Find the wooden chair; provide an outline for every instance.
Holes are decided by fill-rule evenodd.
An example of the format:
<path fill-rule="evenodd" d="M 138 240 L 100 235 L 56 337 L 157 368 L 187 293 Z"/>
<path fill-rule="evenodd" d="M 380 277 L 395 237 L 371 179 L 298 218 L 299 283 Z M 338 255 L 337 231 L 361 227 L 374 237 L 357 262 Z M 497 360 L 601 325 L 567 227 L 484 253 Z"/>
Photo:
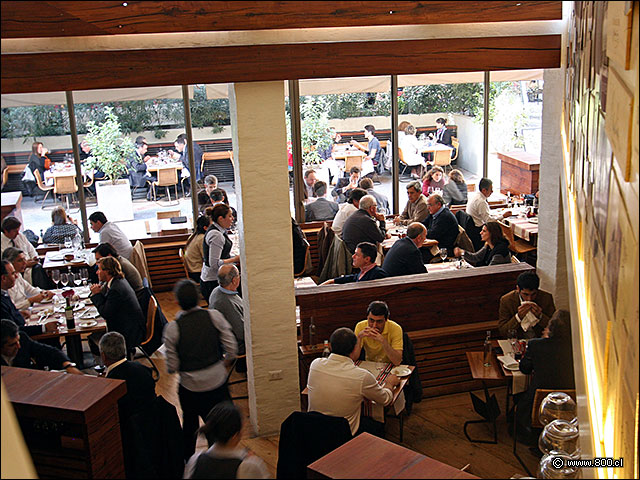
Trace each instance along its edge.
<path fill-rule="evenodd" d="M 158 381 L 160 376 L 157 367 L 151 358 L 147 353 L 143 347 L 151 341 L 154 335 L 155 318 L 158 308 L 158 304 L 154 296 L 151 295 L 147 314 L 146 325 L 146 334 L 144 340 L 140 344 L 134 347 L 140 350 L 145 358 L 151 363 L 153 371 L 155 374 L 153 378 L 156 383 Z"/>
<path fill-rule="evenodd" d="M 543 428 L 544 426 L 539 422 L 540 409 L 542 402 L 547 395 L 553 392 L 563 392 L 569 395 L 576 402 L 576 389 L 536 389 L 534 396 L 531 414 L 531 426 L 534 428 Z M 532 476 L 532 473 L 518 454 L 517 451 L 517 429 L 516 408 L 513 408 L 513 453 L 514 455 L 523 467 L 529 476 Z"/>
<path fill-rule="evenodd" d="M 526 254 L 537 249 L 537 248 L 524 240 L 515 238 L 514 229 L 514 224 L 508 225 L 501 221 L 499 221 L 503 234 L 509 242 L 509 249 L 513 252 L 517 254 Z"/>
<path fill-rule="evenodd" d="M 413 178 L 409 176 L 407 177 L 403 177 L 401 176 L 405 174 L 405 172 L 410 166 L 404 161 L 403 152 L 401 148 L 398 148 L 398 154 L 399 160 L 398 165 L 403 168 L 400 172 L 399 179 L 400 182 L 405 183 L 410 182 L 408 181 L 413 181 Z"/>
<path fill-rule="evenodd" d="M 183 267 L 185 274 L 185 278 L 191 278 L 188 271 L 186 261 L 184 254 L 184 249 L 180 248 L 178 252 L 179 257 L 183 266 Z"/>
<path fill-rule="evenodd" d="M 53 185 L 49 186 L 45 185 L 43 181 L 39 171 L 35 169 L 34 176 L 36 179 L 37 184 L 38 188 L 44 192 L 45 192 L 45 195 L 43 199 L 41 204 L 41 208 L 44 208 L 44 204 L 49 193 L 54 189 Z M 54 205 L 55 203 L 55 197 L 54 199 Z"/>
<path fill-rule="evenodd" d="M 66 199 L 67 210 L 69 210 L 69 195 L 73 195 L 78 191 L 78 187 L 75 176 L 64 176 L 62 177 L 54 177 L 54 194 L 59 195 L 65 195 Z"/>
<path fill-rule="evenodd" d="M 93 184 L 94 182 L 94 173 L 92 169 L 91 171 L 89 171 L 86 178 L 83 183 L 83 186 L 85 193 L 92 197 L 97 200 L 95 196 L 89 189 Z"/>
<path fill-rule="evenodd" d="M 436 150 L 434 153 L 434 166 L 438 166 L 442 167 L 446 174 L 446 168 L 447 166 L 451 167 L 451 154 L 449 150 Z"/>
<path fill-rule="evenodd" d="M 512 255 L 511 258 L 511 263 L 516 264 L 517 264 L 521 263 L 519 259 L 514 255 Z"/>
<path fill-rule="evenodd" d="M 454 149 L 455 153 L 453 157 L 451 159 L 451 163 L 452 163 L 457 160 L 459 151 L 459 141 L 456 137 L 452 137 L 452 145 Z"/>
<path fill-rule="evenodd" d="M 159 169 L 157 173 L 158 177 L 156 181 L 152 182 L 152 187 L 153 191 L 154 201 L 157 201 L 156 192 L 156 187 L 165 187 L 166 189 L 169 202 L 171 202 L 170 191 L 169 187 L 174 185 L 176 196 L 176 202 L 178 198 L 178 192 L 177 187 L 179 182 L 178 179 L 178 169 L 174 167 L 175 168 L 163 168 Z"/>
<path fill-rule="evenodd" d="M 228 386 L 247 382 L 246 373 L 245 369 L 245 374 L 244 378 L 238 379 L 240 380 L 229 381 L 232 374 L 235 369 L 237 373 L 237 365 L 239 360 L 246 363 L 246 354 L 242 355 L 239 355 L 234 361 L 231 367 L 228 372 L 227 378 L 227 382 L 226 382 Z M 232 400 L 243 399 L 248 399 L 248 395 L 244 395 L 234 396 L 230 394 Z"/>
<path fill-rule="evenodd" d="M 157 220 L 165 219 L 169 219 L 171 218 L 180 216 L 181 214 L 180 210 L 172 210 L 170 211 L 158 211 L 156 212 L 156 216 Z"/>

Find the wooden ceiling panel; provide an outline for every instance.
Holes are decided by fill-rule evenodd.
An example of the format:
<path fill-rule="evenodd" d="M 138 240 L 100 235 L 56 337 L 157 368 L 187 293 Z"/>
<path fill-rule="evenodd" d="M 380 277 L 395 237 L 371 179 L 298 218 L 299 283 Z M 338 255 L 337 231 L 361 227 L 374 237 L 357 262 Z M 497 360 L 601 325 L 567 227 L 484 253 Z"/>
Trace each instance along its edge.
<path fill-rule="evenodd" d="M 561 35 L 495 37 L 452 39 L 273 45 L 170 49 L 2 55 L 1 85 L 2 93 L 15 93 L 174 85 L 202 83 L 218 83 L 357 76 L 546 68 L 558 68 L 560 64 Z"/>
<path fill-rule="evenodd" d="M 524 1 L 408 1 L 382 2 L 360 1 L 262 1 L 258 2 L 238 1 L 129 1 L 2 1 L 1 37 L 8 38 L 56 37 L 177 32 L 224 31 L 298 28 L 396 25 L 417 25 L 455 23 L 475 23 L 543 20 L 557 20 L 562 18 L 562 1 Z"/>

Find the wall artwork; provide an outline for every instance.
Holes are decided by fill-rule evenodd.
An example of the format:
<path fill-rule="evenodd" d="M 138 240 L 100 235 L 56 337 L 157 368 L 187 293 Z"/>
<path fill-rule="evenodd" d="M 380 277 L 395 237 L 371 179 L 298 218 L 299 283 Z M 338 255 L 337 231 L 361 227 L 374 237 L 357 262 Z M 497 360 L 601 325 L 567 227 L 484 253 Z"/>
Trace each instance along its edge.
<path fill-rule="evenodd" d="M 592 161 L 593 181 L 593 191 L 592 195 L 594 214 L 594 220 L 599 238 L 604 249 L 607 250 L 606 239 L 606 227 L 609 197 L 609 187 L 612 168 L 612 153 L 610 144 L 605 132 L 605 120 L 603 115 L 597 114 L 595 122 L 597 133 L 594 128 L 594 135 L 597 140 L 595 149 L 590 156 Z"/>
<path fill-rule="evenodd" d="M 626 70 L 630 69 L 632 30 L 633 2 L 615 1 L 607 3 L 606 47 L 607 56 L 621 66 Z"/>
<path fill-rule="evenodd" d="M 625 181 L 630 181 L 631 165 L 631 149 L 632 143 L 633 121 L 634 98 L 632 93 L 626 86 L 615 70 L 610 65 L 607 92 L 606 115 L 607 115 L 606 130 L 609 139 L 616 159 L 616 164 L 622 174 Z"/>

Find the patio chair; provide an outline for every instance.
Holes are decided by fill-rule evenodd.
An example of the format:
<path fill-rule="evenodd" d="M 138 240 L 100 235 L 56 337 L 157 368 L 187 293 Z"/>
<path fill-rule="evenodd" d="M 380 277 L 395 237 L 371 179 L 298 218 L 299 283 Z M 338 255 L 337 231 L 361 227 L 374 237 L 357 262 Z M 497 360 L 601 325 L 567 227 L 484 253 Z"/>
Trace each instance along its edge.
<path fill-rule="evenodd" d="M 49 186 L 45 185 L 43 181 L 39 171 L 35 169 L 34 176 L 35 176 L 38 188 L 45 193 L 44 197 L 41 204 L 41 208 L 44 208 L 44 206 L 46 199 L 50 192 L 54 189 L 53 185 Z M 56 202 L 54 197 L 54 206 Z"/>
<path fill-rule="evenodd" d="M 446 174 L 446 168 L 447 166 L 451 168 L 451 164 L 452 160 L 450 150 L 436 150 L 434 153 L 434 166 L 438 166 L 442 167 Z"/>
<path fill-rule="evenodd" d="M 170 191 L 169 187 L 174 185 L 176 194 L 176 202 L 178 198 L 178 189 L 177 191 L 178 179 L 177 168 L 173 167 L 174 168 L 162 168 L 158 170 L 158 179 L 152 183 L 152 187 L 153 191 L 154 201 L 157 201 L 156 192 L 156 187 L 165 187 L 167 191 L 167 195 L 169 199 L 169 202 L 171 202 Z"/>

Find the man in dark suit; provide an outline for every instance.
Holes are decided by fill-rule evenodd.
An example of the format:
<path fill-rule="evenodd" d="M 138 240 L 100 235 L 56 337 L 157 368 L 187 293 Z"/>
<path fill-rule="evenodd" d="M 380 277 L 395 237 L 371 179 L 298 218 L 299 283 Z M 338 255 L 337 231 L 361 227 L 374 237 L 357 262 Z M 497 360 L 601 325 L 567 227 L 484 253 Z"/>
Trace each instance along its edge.
<path fill-rule="evenodd" d="M 552 294 L 539 290 L 540 279 L 535 272 L 522 272 L 517 279 L 516 289 L 501 297 L 499 309 L 499 334 L 504 337 L 508 336 L 510 330 L 516 330 L 517 338 L 531 338 L 540 337 L 550 318 L 556 310 Z"/>
<path fill-rule="evenodd" d="M 157 180 L 157 176 L 147 173 L 147 162 L 152 158 L 147 154 L 148 144 L 144 136 L 138 136 L 135 141 L 135 152 L 132 157 L 127 160 L 127 166 L 129 170 L 129 178 L 131 187 L 144 187 L 147 181 L 150 182 Z M 150 193 L 147 194 L 147 199 L 150 200 Z"/>
<path fill-rule="evenodd" d="M 377 255 L 377 249 L 374 244 L 367 242 L 362 242 L 357 245 L 355 253 L 352 255 L 353 267 L 359 269 L 359 272 L 328 280 L 320 285 L 341 284 L 379 279 L 380 278 L 386 278 L 388 275 L 383 269 L 377 266 L 375 262 Z"/>
<path fill-rule="evenodd" d="M 190 186 L 190 181 L 187 175 L 189 171 L 189 152 L 186 134 L 180 134 L 174 143 L 175 147 L 179 154 L 174 155 L 174 159 L 179 159 L 184 167 L 182 176 L 186 178 L 186 183 Z M 195 173 L 196 180 L 199 181 L 202 176 L 201 167 L 203 152 L 200 146 L 194 141 L 193 145 Z"/>
<path fill-rule="evenodd" d="M 426 239 L 427 231 L 424 225 L 418 222 L 414 222 L 408 226 L 406 237 L 399 240 L 394 244 L 386 255 L 382 267 L 389 276 L 398 276 L 422 273 L 428 273 L 423 261 L 420 249 Z"/>
<path fill-rule="evenodd" d="M 340 207 L 336 202 L 328 200 L 325 197 L 327 190 L 327 184 L 322 181 L 317 181 L 314 185 L 313 189 L 316 200 L 310 203 L 305 206 L 305 222 L 322 221 L 328 221 L 333 220 Z"/>
<path fill-rule="evenodd" d="M 386 238 L 385 221 L 384 215 L 376 213 L 377 205 L 375 198 L 369 195 L 366 195 L 360 199 L 359 205 L 359 209 L 348 217 L 343 226 L 342 231 L 342 238 L 350 252 L 353 254 L 358 244 L 362 242 L 369 242 L 375 244 L 381 242 Z"/>
<path fill-rule="evenodd" d="M 127 393 L 118 401 L 118 406 L 121 426 L 125 424 L 132 415 L 149 409 L 156 397 L 155 384 L 149 368 L 137 362 L 128 361 L 124 337 L 119 332 L 107 332 L 100 340 L 99 345 L 101 359 L 106 367 L 106 378 L 126 380 Z"/>
<path fill-rule="evenodd" d="M 453 250 L 455 242 L 459 233 L 459 226 L 455 216 L 451 212 L 444 204 L 443 198 L 437 194 L 432 194 L 427 198 L 427 203 L 429 214 L 423 223 L 427 229 L 428 238 L 437 240 L 440 248 L 446 248 L 449 256 L 453 255 Z M 428 248 L 421 248 L 424 263 L 428 263 L 435 257 Z"/>
<path fill-rule="evenodd" d="M 122 334 L 126 340 L 127 352 L 132 351 L 144 338 L 146 331 L 146 322 L 135 293 L 124 277 L 119 263 L 114 257 L 103 257 L 97 263 L 98 267 L 97 274 L 101 284 L 90 285 L 91 294 L 90 298 L 106 322 L 109 331 L 116 331 Z M 96 336 L 90 337 L 95 343 L 97 340 Z M 91 348 L 96 354 L 95 347 Z"/>
<path fill-rule="evenodd" d="M 69 373 L 78 374 L 82 374 L 63 352 L 51 346 L 40 343 L 31 339 L 24 331 L 20 331 L 14 322 L 6 319 L 2 319 L 0 325 L 0 361 L 3 366 L 10 366 L 24 368 L 42 368 L 46 367 L 57 370 L 64 370 Z"/>
<path fill-rule="evenodd" d="M 332 196 L 335 197 L 338 203 L 342 203 L 346 202 L 350 194 L 353 189 L 358 187 L 358 183 L 360 178 L 361 168 L 355 166 L 350 169 L 349 173 L 349 177 L 345 177 L 338 179 L 335 187 L 332 192 Z"/>

